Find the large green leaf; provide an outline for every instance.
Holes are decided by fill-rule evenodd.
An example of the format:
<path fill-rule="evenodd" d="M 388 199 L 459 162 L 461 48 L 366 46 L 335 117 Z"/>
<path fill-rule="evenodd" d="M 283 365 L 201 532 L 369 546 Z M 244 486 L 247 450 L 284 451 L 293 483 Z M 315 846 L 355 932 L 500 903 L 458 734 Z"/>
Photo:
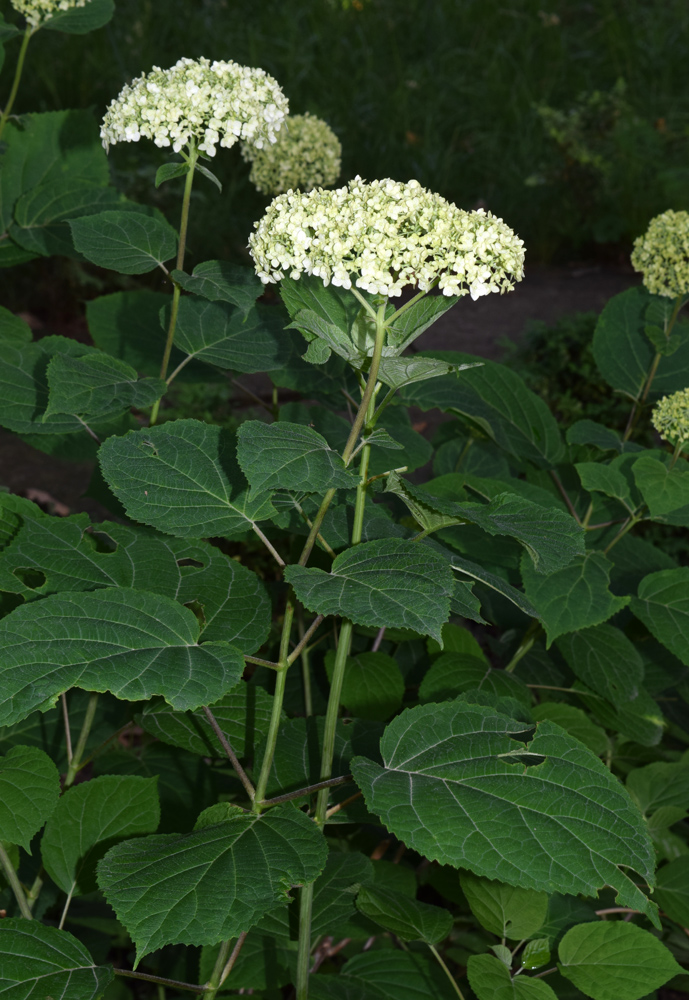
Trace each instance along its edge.
<path fill-rule="evenodd" d="M 460 503 L 434 494 L 432 481 L 427 488 L 417 486 L 393 473 L 387 479 L 386 489 L 401 497 L 423 529 L 432 531 L 452 524 L 473 523 L 491 535 L 505 535 L 516 538 L 527 550 L 537 572 L 544 574 L 551 573 L 569 564 L 576 556 L 584 554 L 584 532 L 571 516 L 557 509 L 543 507 L 508 492 L 499 493 L 488 504 Z"/>
<path fill-rule="evenodd" d="M 615 707 L 620 708 L 637 696 L 644 677 L 643 662 L 637 648 L 620 629 L 607 624 L 597 626 L 570 633 L 558 640 L 557 645 L 575 675 L 589 688 L 611 702 Z"/>
<path fill-rule="evenodd" d="M 442 557 L 427 547 L 407 540 L 384 539 L 360 544 L 337 556 L 329 574 L 319 569 L 290 565 L 285 572 L 285 577 L 292 585 L 299 600 L 310 610 L 325 615 L 338 614 L 360 625 L 402 627 L 440 639 L 442 626 L 449 617 L 453 581 L 449 566 Z"/>
<path fill-rule="evenodd" d="M 340 456 L 330 448 L 324 437 L 310 427 L 284 421 L 268 424 L 256 420 L 242 423 L 237 434 L 237 459 L 250 484 L 253 493 L 259 494 L 268 490 L 283 489 L 323 493 L 329 488 L 355 488 L 360 480 L 358 474 L 346 468 Z"/>
<path fill-rule="evenodd" d="M 401 713 L 387 728 L 381 742 L 384 767 L 362 757 L 353 759 L 351 769 L 369 807 L 401 841 L 431 859 L 472 870 L 477 874 L 538 891 L 593 894 L 605 884 L 614 887 L 624 904 L 643 911 L 657 924 L 656 909 L 621 868 L 634 868 L 651 884 L 653 872 L 653 852 L 643 819 L 624 789 L 598 758 L 552 722 L 537 723 L 534 738 L 525 744 L 513 736 L 532 728 L 487 709 L 458 702 L 416 707 Z"/>
<path fill-rule="evenodd" d="M 484 954 L 469 956 L 467 971 L 469 982 L 479 1000 L 557 1000 L 557 995 L 549 985 L 542 980 L 521 976 L 512 978 L 508 967 L 499 959 L 491 955 Z"/>
<path fill-rule="evenodd" d="M 404 401 L 427 410 L 436 407 L 464 417 L 514 457 L 528 459 L 543 467 L 550 468 L 562 458 L 564 447 L 557 423 L 544 402 L 527 388 L 519 376 L 504 366 L 477 356 L 456 352 L 422 352 L 421 357 L 429 357 L 455 364 L 471 364 L 480 363 L 480 367 L 465 372 L 459 377 L 443 377 L 427 382 L 416 383 L 404 390 Z"/>
<path fill-rule="evenodd" d="M 649 455 L 643 455 L 634 462 L 632 470 L 636 483 L 649 509 L 651 517 L 658 518 L 682 508 L 687 508 L 687 514 L 689 519 L 689 472 L 677 468 L 669 469 L 666 464 Z"/>
<path fill-rule="evenodd" d="M 495 880 L 479 877 L 467 871 L 460 874 L 461 885 L 474 915 L 482 926 L 492 934 L 515 941 L 532 937 L 545 923 L 548 905 L 548 897 L 546 893 L 512 886 Z"/>
<path fill-rule="evenodd" d="M 264 288 L 253 267 L 237 265 L 226 261 L 212 260 L 197 264 L 191 275 L 179 270 L 172 271 L 171 278 L 188 292 L 214 302 L 225 302 L 238 307 L 243 313 L 248 313 L 257 299 L 262 295 Z"/>
<path fill-rule="evenodd" d="M 116 211 L 106 211 L 69 221 L 75 248 L 94 264 L 126 274 L 141 274 L 154 270 L 175 255 L 177 244 L 177 233 L 171 226 L 159 218 L 140 213 Z"/>
<path fill-rule="evenodd" d="M 380 381 L 392 389 L 396 390 L 413 383 L 451 374 L 477 366 L 473 364 L 460 365 L 431 358 L 419 357 L 413 355 L 409 357 L 381 357 L 378 376 Z M 369 366 L 365 365 L 362 370 L 366 371 Z"/>
<path fill-rule="evenodd" d="M 54 811 L 60 794 L 60 781 L 56 766 L 44 752 L 36 747 L 19 745 L 11 748 L 0 761 L 0 841 L 17 844 L 29 851 L 32 838 Z"/>
<path fill-rule="evenodd" d="M 586 556 L 577 559 L 569 566 L 544 577 L 537 574 L 530 561 L 523 557 L 521 563 L 521 574 L 527 598 L 534 606 L 546 632 L 548 648 L 560 635 L 598 625 L 606 621 L 630 602 L 631 598 L 614 596 L 609 589 L 609 579 L 612 565 L 603 553 L 589 551 Z"/>
<path fill-rule="evenodd" d="M 325 839 L 310 818 L 287 805 L 276 808 L 261 816 L 235 809 L 233 817 L 185 835 L 152 836 L 122 843 L 109 851 L 98 867 L 98 882 L 107 899 L 136 943 L 138 958 L 166 944 L 213 944 L 246 931 L 274 906 L 288 899 L 288 888 L 313 881 L 326 864 L 327 850 Z"/>
<path fill-rule="evenodd" d="M 48 405 L 45 411 L 44 420 L 55 414 L 67 414 L 87 421 L 111 419 L 132 407 L 143 408 L 150 406 L 167 391 L 166 383 L 160 378 L 148 378 L 138 379 L 137 372 L 127 364 L 107 354 L 95 352 L 79 358 L 58 354 L 53 357 L 47 368 L 49 395 Z"/>
<path fill-rule="evenodd" d="M 0 621 L 0 689 L 2 693 L 0 724 L 10 725 L 36 710 L 51 708 L 60 694 L 74 686 L 93 691 L 109 691 L 121 698 L 134 701 L 161 694 L 178 710 L 192 709 L 216 700 L 240 680 L 245 663 L 239 649 L 222 641 L 197 645 L 201 628 L 194 612 L 168 598 L 143 591 L 108 588 L 89 593 L 79 592 L 58 594 L 17 608 Z"/>
<path fill-rule="evenodd" d="M 100 449 L 99 459 L 105 479 L 132 518 L 179 537 L 237 536 L 251 528 L 256 521 L 271 517 L 275 512 L 267 495 L 251 497 L 248 485 L 237 464 L 234 452 L 235 438 L 228 432 L 197 420 L 178 420 L 173 423 L 127 434 L 121 438 L 110 437 Z"/>
<path fill-rule="evenodd" d="M 448 936 L 453 926 L 453 918 L 448 910 L 412 899 L 393 890 L 377 886 L 363 886 L 358 894 L 356 904 L 360 912 L 405 941 L 422 940 L 431 945 L 437 944 Z"/>
<path fill-rule="evenodd" d="M 115 10 L 114 0 L 88 0 L 84 7 L 77 7 L 63 11 L 57 10 L 43 25 L 46 29 L 59 31 L 71 34 L 84 34 L 97 29 L 108 23 L 113 17 Z"/>
<path fill-rule="evenodd" d="M 74 249 L 67 219 L 117 208 L 125 199 L 115 188 L 73 179 L 69 176 L 34 187 L 19 198 L 15 206 L 14 221 L 9 229 L 10 237 L 22 247 L 34 253 L 45 255 L 61 254 L 82 259 Z"/>
<path fill-rule="evenodd" d="M 209 707 L 238 757 L 253 757 L 256 742 L 267 736 L 271 716 L 272 698 L 263 688 L 241 682 L 230 692 Z M 225 759 L 226 754 L 206 716 L 202 711 L 182 713 L 176 712 L 162 700 L 148 703 L 138 720 L 142 727 L 154 737 L 165 742 L 182 748 L 200 756 Z"/>
<path fill-rule="evenodd" d="M 670 918 L 678 923 L 683 927 L 689 927 L 689 855 L 684 855 L 663 866 L 658 870 L 657 879 L 656 899 L 661 909 L 667 913 Z"/>
<path fill-rule="evenodd" d="M 388 325 L 387 336 L 387 343 L 400 353 L 411 343 L 459 301 L 459 297 L 440 295 L 433 296 L 426 295 L 404 311 L 402 315 Z"/>
<path fill-rule="evenodd" d="M 422 954 L 392 950 L 371 950 L 356 955 L 345 964 L 339 976 L 345 980 L 350 977 L 363 981 L 377 990 L 388 1000 L 428 1000 L 432 997 L 436 1000 L 456 1000 L 457 994 L 436 962 Z M 357 1000 L 361 994 L 353 993 L 350 1000 Z M 364 1000 L 368 1000 L 368 994 L 364 994 Z"/>
<path fill-rule="evenodd" d="M 97 966 L 83 945 L 68 932 L 44 925 L 37 920 L 28 920 L 21 918 L 6 918 L 0 922 L 0 949 L 3 959 L 0 975 L 0 994 L 10 1000 L 36 1000 L 51 997 L 73 1000 L 99 1000 L 113 977 L 112 967 Z"/>
<path fill-rule="evenodd" d="M 284 341 L 282 317 L 277 310 L 259 304 L 246 312 L 225 303 L 211 302 L 196 296 L 184 296 L 180 302 L 175 337 L 175 346 L 191 359 L 224 369 L 230 369 L 243 373 L 263 372 L 280 366 L 287 356 L 287 346 Z"/>
<path fill-rule="evenodd" d="M 556 723 L 572 736 L 580 741 L 598 756 L 602 756 L 610 748 L 610 743 L 604 730 L 593 721 L 585 711 L 572 705 L 559 702 L 544 702 L 532 708 L 532 716 L 535 721 L 540 721 L 548 719 Z"/>
<path fill-rule="evenodd" d="M 590 492 L 599 492 L 611 498 L 619 500 L 630 514 L 634 513 L 641 504 L 641 497 L 634 488 L 634 482 L 629 471 L 631 464 L 636 461 L 634 456 L 624 455 L 618 455 L 608 464 L 593 462 L 578 462 L 575 467 L 584 488 Z"/>
<path fill-rule="evenodd" d="M 95 865 L 109 847 L 126 837 L 155 832 L 160 820 L 160 809 L 156 787 L 158 780 L 132 776 L 105 775 L 75 786 L 65 792 L 48 822 L 41 841 L 41 854 L 44 867 L 55 883 L 70 896 L 96 891 Z"/>
<path fill-rule="evenodd" d="M 648 319 L 647 313 L 658 301 L 658 297 L 652 296 L 642 287 L 636 287 L 614 296 L 607 304 L 600 315 L 593 340 L 593 353 L 600 373 L 612 388 L 636 398 L 642 389 L 653 362 L 655 351 L 645 332 Z M 661 358 L 649 393 L 651 400 L 686 387 L 689 374 L 689 340 L 672 355 Z"/>
<path fill-rule="evenodd" d="M 639 1000 L 683 971 L 667 948 L 651 933 L 633 924 L 622 921 L 601 921 L 575 925 L 565 935 L 559 945 L 559 971 L 579 989 L 594 1000 Z"/>
<path fill-rule="evenodd" d="M 637 598 L 632 598 L 631 610 L 646 626 L 652 634 L 684 664 L 689 666 L 689 568 L 684 567 L 650 574 L 640 582 Z"/>

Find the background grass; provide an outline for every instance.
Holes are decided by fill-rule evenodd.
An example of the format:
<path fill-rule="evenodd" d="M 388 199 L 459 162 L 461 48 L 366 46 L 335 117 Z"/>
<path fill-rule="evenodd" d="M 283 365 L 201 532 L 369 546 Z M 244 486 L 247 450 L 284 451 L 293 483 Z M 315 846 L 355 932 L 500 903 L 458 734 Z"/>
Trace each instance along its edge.
<path fill-rule="evenodd" d="M 654 214 L 668 207 L 689 208 L 689 4 L 682 0 L 255 0 L 116 0 L 117 12 L 110 26 L 84 38 L 43 31 L 32 43 L 17 111 L 92 106 L 98 118 L 125 82 L 155 64 L 166 68 L 182 56 L 230 59 L 264 68 L 279 80 L 295 113 L 309 111 L 325 118 L 340 136 L 344 149 L 343 176 L 414 178 L 465 208 L 483 205 L 506 219 L 526 241 L 530 260 L 589 255 L 597 239 L 624 250 Z M 216 256 L 241 258 L 251 226 L 267 202 L 247 182 L 247 170 L 236 149 L 219 153 L 213 166 L 226 187 L 220 200 L 206 181 L 196 183 L 191 252 L 198 260 Z M 587 140 L 600 148 L 607 168 L 602 172 L 583 167 L 549 137 L 534 105 L 570 109 L 583 91 L 610 91 L 620 77 L 627 83 L 623 121 L 589 121 Z M 132 197 L 156 202 L 176 220 L 179 193 L 173 182 L 153 192 L 154 169 L 170 154 L 143 142 L 115 146 L 110 155 L 119 183 Z M 10 49 L 0 82 L 2 92 L 9 88 L 15 51 Z M 0 0 L 0 7 L 9 19 L 15 16 L 7 0 Z M 601 225 L 601 205 L 606 205 L 606 223 Z"/>

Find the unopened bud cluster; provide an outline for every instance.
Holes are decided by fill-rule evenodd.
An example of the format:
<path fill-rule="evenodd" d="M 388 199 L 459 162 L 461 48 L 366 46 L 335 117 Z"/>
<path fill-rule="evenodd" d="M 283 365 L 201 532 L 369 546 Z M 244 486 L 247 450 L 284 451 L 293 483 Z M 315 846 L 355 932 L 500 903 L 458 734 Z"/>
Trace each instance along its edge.
<path fill-rule="evenodd" d="M 242 157 L 252 164 L 250 180 L 262 194 L 275 195 L 294 189 L 309 191 L 316 187 L 329 187 L 337 181 L 341 168 L 341 145 L 338 138 L 326 122 L 308 114 L 288 116 L 275 144 L 259 149 L 247 144 L 242 144 Z"/>
<path fill-rule="evenodd" d="M 240 140 L 260 148 L 266 143 L 273 143 L 288 112 L 288 102 L 276 81 L 263 70 L 242 66 L 234 62 L 182 59 L 169 69 L 163 70 L 157 67 L 135 79 L 109 106 L 103 121 L 101 136 L 105 147 L 121 141 L 134 142 L 143 137 L 151 139 L 160 147 L 171 146 L 176 153 L 192 141 L 207 156 L 215 156 L 217 145 L 228 148 Z"/>
<path fill-rule="evenodd" d="M 635 241 L 631 261 L 634 268 L 643 274 L 643 282 L 648 291 L 654 294 L 672 298 L 689 295 L 689 212 L 668 210 L 651 221 L 645 234 Z"/>
<path fill-rule="evenodd" d="M 70 10 L 79 7 L 83 7 L 91 0 L 11 0 L 12 5 L 18 12 L 24 16 L 28 24 L 33 28 L 37 28 L 53 17 L 57 13 Z"/>
<path fill-rule="evenodd" d="M 684 442 L 689 441 L 689 387 L 664 397 L 654 407 L 651 418 L 653 425 L 663 439 L 674 445 Z"/>
<path fill-rule="evenodd" d="M 248 241 L 258 275 L 264 283 L 276 282 L 287 275 L 297 280 L 303 273 L 321 278 L 324 282 L 350 288 L 352 284 L 370 293 L 397 296 L 410 284 L 425 292 L 436 285 L 447 296 L 471 295 L 474 300 L 487 293 L 510 291 L 523 276 L 524 244 L 503 221 L 482 210 L 467 212 L 413 181 L 403 183 L 388 179 L 365 183 L 359 176 L 344 187 L 334 190 L 317 189 L 309 193 L 288 192 L 274 199 Z"/>

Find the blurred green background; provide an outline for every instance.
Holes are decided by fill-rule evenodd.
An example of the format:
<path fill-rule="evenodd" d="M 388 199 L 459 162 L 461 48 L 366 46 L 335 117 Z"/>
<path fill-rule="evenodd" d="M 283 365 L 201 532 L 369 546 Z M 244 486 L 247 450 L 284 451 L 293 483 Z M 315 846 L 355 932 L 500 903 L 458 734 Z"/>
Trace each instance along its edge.
<path fill-rule="evenodd" d="M 181 56 L 231 59 L 268 70 L 282 84 L 294 113 L 312 112 L 328 120 L 344 144 L 343 177 L 415 179 L 465 208 L 484 206 L 502 217 L 525 239 L 531 262 L 589 257 L 620 258 L 653 215 L 668 208 L 689 208 L 689 2 L 683 0 L 300 0 L 116 0 L 117 13 L 109 26 L 83 38 L 42 30 L 32 42 L 16 112 L 90 106 L 98 118 L 125 82 L 156 65 L 169 67 Z M 201 178 L 195 185 L 189 265 L 213 256 L 242 260 L 251 227 L 268 202 L 248 184 L 248 170 L 236 149 L 220 150 L 212 166 L 225 185 L 222 197 Z M 153 188 L 155 169 L 171 155 L 146 141 L 115 146 L 110 153 L 116 183 L 131 197 L 160 206 L 176 223 L 180 181 Z M 18 41 L 9 44 L 0 87 L 9 90 Z M 7 0 L 0 0 L 0 8 L 9 20 L 17 19 Z"/>

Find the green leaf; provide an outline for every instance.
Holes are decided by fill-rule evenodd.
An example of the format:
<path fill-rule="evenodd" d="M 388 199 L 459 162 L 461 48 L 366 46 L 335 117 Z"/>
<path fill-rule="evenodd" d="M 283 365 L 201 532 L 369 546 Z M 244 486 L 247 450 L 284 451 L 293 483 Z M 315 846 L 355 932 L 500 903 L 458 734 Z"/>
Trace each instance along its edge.
<path fill-rule="evenodd" d="M 246 939 L 232 969 L 231 977 L 220 988 L 218 992 L 226 994 L 238 990 L 277 990 L 293 981 L 292 970 L 296 956 L 294 943 L 260 933 L 254 928 Z M 218 955 L 220 946 L 204 946 L 201 951 L 199 966 L 199 982 L 204 983 L 208 982 L 212 974 Z"/>
<path fill-rule="evenodd" d="M 501 697 L 512 697 L 529 708 L 532 700 L 529 690 L 516 676 L 503 670 L 495 670 L 483 659 L 470 654 L 447 651 L 437 658 L 424 677 L 419 688 L 419 698 L 422 703 L 446 701 L 464 692 L 477 690 L 485 690 Z"/>
<path fill-rule="evenodd" d="M 378 378 L 391 389 L 396 390 L 410 384 L 459 372 L 470 368 L 477 367 L 477 363 L 459 365 L 424 357 L 385 357 L 381 358 Z"/>
<path fill-rule="evenodd" d="M 30 853 L 30 841 L 54 811 L 60 794 L 60 779 L 55 764 L 44 752 L 36 747 L 19 745 L 11 748 L 0 761 L 0 840 L 19 845 Z"/>
<path fill-rule="evenodd" d="M 402 952 L 395 950 L 372 950 L 358 954 L 348 960 L 337 978 L 345 980 L 351 977 L 373 987 L 388 1000 L 428 1000 L 431 996 L 435 1000 L 457 1000 L 457 994 L 436 962 L 422 954 L 414 952 Z M 361 993 L 353 993 L 350 1000 L 359 1000 Z M 369 1000 L 367 992 L 362 999 Z"/>
<path fill-rule="evenodd" d="M 508 492 L 501 492 L 487 504 L 459 503 L 433 494 L 433 481 L 425 488 L 417 486 L 393 473 L 387 479 L 386 490 L 394 493 L 401 497 L 423 529 L 431 531 L 453 524 L 470 523 L 475 524 L 490 535 L 506 535 L 516 538 L 527 550 L 538 573 L 547 574 L 566 566 L 577 556 L 584 554 L 584 532 L 571 516 L 557 509 L 543 507 Z"/>
<path fill-rule="evenodd" d="M 400 669 L 395 659 L 381 652 L 363 652 L 347 658 L 345 673 L 340 700 L 350 713 L 361 719 L 384 721 L 401 708 L 405 690 L 405 683 Z M 326 668 L 331 679 L 334 663 L 335 653 L 331 650 L 326 655 Z"/>
<path fill-rule="evenodd" d="M 209 706 L 220 727 L 239 757 L 253 757 L 255 742 L 267 736 L 271 716 L 272 698 L 263 688 L 242 682 L 218 701 Z M 205 715 L 202 711 L 182 713 L 173 711 L 163 700 L 157 700 L 148 704 L 137 718 L 140 725 L 155 738 L 201 756 L 225 759 L 226 753 Z"/>
<path fill-rule="evenodd" d="M 346 468 L 340 456 L 330 448 L 324 437 L 310 427 L 282 421 L 270 424 L 255 420 L 242 423 L 237 434 L 237 459 L 251 486 L 252 494 L 259 494 L 268 490 L 279 488 L 321 493 L 327 488 L 355 488 L 359 480 L 358 474 Z"/>
<path fill-rule="evenodd" d="M 31 342 L 33 337 L 33 333 L 27 323 L 4 307 L 0 306 L 0 337 L 4 343 L 8 343 L 15 347 L 20 348 L 24 345 Z"/>
<path fill-rule="evenodd" d="M 189 173 L 190 165 L 186 162 L 172 162 L 161 165 L 158 169 L 155 178 L 155 185 L 156 189 L 169 180 L 184 176 Z"/>
<path fill-rule="evenodd" d="M 325 286 L 319 277 L 303 276 L 299 279 L 284 278 L 280 283 L 280 295 L 293 321 L 299 314 L 309 311 L 329 325 L 341 331 L 343 337 L 349 334 L 363 308 L 351 293 L 332 284 Z"/>
<path fill-rule="evenodd" d="M 2 655 L 0 686 L 4 697 L 0 708 L 0 724 L 10 725 L 36 710 L 44 711 L 54 705 L 58 695 L 74 686 L 93 691 L 110 691 L 118 697 L 134 701 L 161 694 L 176 708 L 184 711 L 215 701 L 238 682 L 245 666 L 242 655 L 234 646 L 220 642 L 198 644 L 200 625 L 193 612 L 170 599 L 142 591 L 108 588 L 90 593 L 63 593 L 21 606 L 0 621 L 0 648 Z"/>
<path fill-rule="evenodd" d="M 79 417 L 87 421 L 94 419 L 111 419 L 132 407 L 143 408 L 150 406 L 167 391 L 166 383 L 161 379 L 148 378 L 138 379 L 136 371 L 128 365 L 106 354 L 95 352 L 80 358 L 59 354 L 52 358 L 47 369 L 49 392 L 48 404 L 43 417 L 44 421 L 53 414 L 66 414 Z"/>
<path fill-rule="evenodd" d="M 198 264 L 190 275 L 180 270 L 176 270 L 171 273 L 172 280 L 178 283 L 185 291 L 214 302 L 225 302 L 237 306 L 243 313 L 248 313 L 258 298 L 262 295 L 264 288 L 253 267 L 242 266 L 225 261 L 212 260 Z"/>
<path fill-rule="evenodd" d="M 601 464 L 594 462 L 587 462 L 577 463 L 575 466 L 583 487 L 588 491 L 600 492 L 607 496 L 617 499 L 623 504 L 629 513 L 633 513 L 639 505 L 637 497 L 633 495 L 634 491 L 620 467 L 622 463 L 628 463 L 628 456 L 618 456 L 608 465 Z"/>
<path fill-rule="evenodd" d="M 567 443 L 571 445 L 592 445 L 603 451 L 614 451 L 621 453 L 640 450 L 640 446 L 631 441 L 624 442 L 618 433 L 592 420 L 584 419 L 575 422 L 568 430 L 566 436 Z"/>
<path fill-rule="evenodd" d="M 611 387 L 636 399 L 643 387 L 653 361 L 655 351 L 645 334 L 646 312 L 658 302 L 658 297 L 652 296 L 643 288 L 635 287 L 613 297 L 603 309 L 597 324 L 592 344 L 595 361 L 602 376 Z M 651 400 L 683 388 L 689 375 L 689 340 L 671 357 L 662 357 L 648 395 Z"/>
<path fill-rule="evenodd" d="M 547 635 L 547 648 L 561 635 L 600 624 L 606 621 L 630 602 L 631 598 L 614 596 L 609 589 L 609 579 L 612 565 L 605 555 L 599 552 L 588 552 L 586 556 L 576 559 L 573 564 L 546 577 L 538 576 L 530 562 L 523 556 L 521 562 L 521 574 L 527 598 L 537 610 Z"/>
<path fill-rule="evenodd" d="M 637 648 L 621 630 L 610 625 L 604 624 L 595 627 L 573 632 L 558 640 L 557 645 L 573 672 L 587 687 L 608 700 L 618 709 L 627 703 L 637 697 L 644 675 L 643 662 Z"/>
<path fill-rule="evenodd" d="M 266 494 L 254 498 L 234 456 L 234 437 L 228 431 L 194 420 L 178 420 L 172 423 L 107 439 L 99 451 L 99 459 L 104 478 L 131 518 L 180 537 L 235 537 L 252 528 L 254 522 L 272 517 L 276 513 Z"/>
<path fill-rule="evenodd" d="M 636 484 L 648 506 L 651 518 L 657 518 L 683 507 L 689 507 L 689 472 L 677 468 L 669 469 L 663 462 L 645 455 L 637 459 L 632 468 Z"/>
<path fill-rule="evenodd" d="M 684 664 L 689 666 L 689 568 L 684 567 L 676 569 L 665 570 L 647 575 L 639 584 L 638 597 L 632 598 L 631 609 L 636 617 L 642 621 L 657 640 L 668 649 Z"/>
<path fill-rule="evenodd" d="M 120 359 L 145 375 L 159 377 L 160 364 L 165 342 L 165 333 L 161 325 L 160 313 L 169 303 L 169 295 L 143 290 L 134 292 L 119 292 L 90 300 L 86 305 L 86 314 L 90 334 L 96 346 L 102 351 Z M 212 377 L 210 370 L 192 362 L 179 374 L 183 380 L 190 371 L 196 373 L 197 380 L 201 381 L 204 369 L 208 378 Z M 183 353 L 173 346 L 170 363 L 172 371 L 185 359 Z"/>
<path fill-rule="evenodd" d="M 468 654 L 482 660 L 487 666 L 491 666 L 479 643 L 472 633 L 467 628 L 449 623 L 442 628 L 442 649 L 435 639 L 427 639 L 426 646 L 430 657 L 437 657 L 442 651 L 456 653 Z"/>
<path fill-rule="evenodd" d="M 0 974 L 0 992 L 9 1000 L 35 1000 L 39 997 L 58 997 L 79 1000 L 100 1000 L 105 989 L 113 979 L 112 966 L 97 966 L 82 944 L 68 932 L 44 925 L 37 920 L 28 920 L 21 918 L 6 918 L 0 922 L 0 952 L 3 956 L 3 965 Z"/>
<path fill-rule="evenodd" d="M 563 457 L 564 448 L 557 422 L 544 402 L 527 388 L 519 376 L 504 366 L 476 356 L 459 352 L 423 352 L 416 357 L 429 357 L 454 364 L 481 364 L 460 377 L 440 378 L 405 389 L 404 398 L 406 403 L 428 409 L 436 407 L 463 417 L 486 434 L 502 448 L 515 457 L 529 459 L 540 467 L 550 468 Z"/>
<path fill-rule="evenodd" d="M 126 842 L 112 848 L 98 866 L 98 884 L 137 946 L 137 962 L 142 956 L 167 944 L 212 944 L 238 935 L 252 926 L 269 910 L 287 899 L 289 887 L 313 881 L 325 865 L 328 850 L 322 834 L 308 817 L 290 806 L 277 807 L 260 816 L 237 809 L 233 818 L 185 835 L 153 836 Z M 191 899 L 204 899 L 203 907 L 189 904 Z"/>
<path fill-rule="evenodd" d="M 550 986 L 542 980 L 522 976 L 512 979 L 509 969 L 498 959 L 486 954 L 482 955 L 470 955 L 468 962 L 467 973 L 470 984 L 479 1000 L 557 1000 L 557 996 Z"/>
<path fill-rule="evenodd" d="M 674 860 L 659 869 L 657 875 L 657 886 L 655 897 L 659 906 L 670 918 L 678 923 L 683 927 L 689 926 L 689 854 Z"/>
<path fill-rule="evenodd" d="M 654 858 L 644 821 L 624 789 L 598 758 L 552 722 L 536 723 L 536 735 L 526 744 L 511 735 L 526 732 L 532 725 L 516 722 L 491 710 L 457 702 L 421 706 L 404 712 L 389 724 L 381 741 L 384 767 L 358 756 L 351 762 L 352 771 L 368 806 L 399 839 L 431 860 L 471 869 L 474 873 L 538 891 L 593 894 L 604 885 L 613 886 L 622 902 L 645 913 L 657 924 L 656 909 L 620 867 L 635 869 L 651 884 Z M 575 817 L 587 816 L 585 827 Z"/>
<path fill-rule="evenodd" d="M 655 762 L 643 767 L 634 768 L 627 777 L 626 786 L 632 797 L 644 814 L 648 815 L 661 808 L 676 807 L 684 810 L 689 802 L 689 760 L 683 760 L 676 763 Z"/>
<path fill-rule="evenodd" d="M 0 45 L 3 45 L 9 40 L 21 34 L 21 29 L 17 26 L 6 21 L 0 12 Z"/>
<path fill-rule="evenodd" d="M 92 263 L 125 274 L 142 274 L 153 270 L 175 255 L 177 247 L 177 233 L 170 225 L 158 218 L 134 212 L 107 211 L 69 221 L 75 248 Z"/>
<path fill-rule="evenodd" d="M 448 620 L 453 580 L 447 562 L 433 550 L 417 543 L 395 539 L 383 539 L 360 544 L 338 555 L 333 562 L 331 572 L 294 565 L 286 567 L 285 577 L 293 586 L 298 599 L 310 610 L 323 615 L 338 614 L 360 625 L 402 627 L 433 636 L 440 641 L 442 625 Z"/>
<path fill-rule="evenodd" d="M 194 296 L 184 296 L 180 302 L 175 338 L 176 347 L 190 358 L 203 363 L 244 373 L 264 372 L 280 365 L 286 359 L 286 346 L 284 341 L 282 316 L 271 307 L 258 305 L 245 312 L 224 302 L 213 302 Z"/>
<path fill-rule="evenodd" d="M 367 360 L 367 355 L 359 350 L 354 344 L 347 333 L 343 332 L 341 328 L 322 318 L 318 313 L 306 308 L 298 312 L 288 328 L 299 330 L 309 342 L 319 338 L 323 341 L 326 349 L 318 348 L 317 357 L 327 360 L 326 350 L 333 351 L 346 360 L 355 368 L 363 368 Z"/>
<path fill-rule="evenodd" d="M 71 34 L 85 34 L 106 25 L 113 17 L 115 10 L 114 0 L 89 0 L 83 8 L 75 8 L 65 11 L 58 11 L 42 26 L 50 30 L 60 31 Z"/>
<path fill-rule="evenodd" d="M 453 919 L 448 910 L 412 899 L 391 889 L 364 885 L 357 896 L 356 905 L 360 912 L 405 941 L 421 940 L 430 945 L 437 944 L 449 935 L 453 925 Z"/>
<path fill-rule="evenodd" d="M 644 746 L 656 746 L 662 738 L 665 722 L 662 712 L 657 704 L 642 686 L 635 699 L 622 704 L 617 710 L 600 697 L 588 697 L 583 686 L 576 685 L 581 699 L 594 719 L 607 729 L 620 733 L 630 740 Z"/>
<path fill-rule="evenodd" d="M 96 891 L 95 866 L 107 849 L 124 838 L 156 831 L 160 820 L 160 809 L 156 787 L 158 780 L 132 776 L 106 775 L 72 787 L 65 792 L 48 822 L 41 841 L 42 864 L 54 882 L 70 896 Z"/>
<path fill-rule="evenodd" d="M 540 938 L 529 941 L 523 951 L 520 958 L 522 969 L 528 969 L 530 970 L 542 967 L 550 962 L 550 943 L 548 938 Z"/>
<path fill-rule="evenodd" d="M 480 624 L 488 624 L 480 614 L 481 606 L 479 599 L 472 593 L 473 583 L 455 581 L 453 592 L 451 598 L 451 614 L 474 621 Z"/>
<path fill-rule="evenodd" d="M 221 182 L 214 173 L 198 162 L 196 165 L 196 170 L 214 184 L 221 194 L 223 189 Z"/>
<path fill-rule="evenodd" d="M 67 224 L 68 219 L 118 207 L 125 198 L 115 189 L 96 182 L 88 183 L 67 177 L 34 187 L 17 200 L 15 211 L 15 220 L 9 228 L 10 237 L 23 248 L 35 253 L 45 255 L 60 254 L 81 259 L 74 249 L 70 230 Z"/>
<path fill-rule="evenodd" d="M 609 748 L 609 740 L 604 730 L 593 722 L 583 710 L 564 703 L 554 702 L 545 702 L 532 708 L 532 716 L 535 721 L 549 720 L 555 723 L 590 749 L 597 756 L 602 756 Z"/>
<path fill-rule="evenodd" d="M 559 971 L 579 989 L 594 1000 L 618 1000 L 622 996 L 627 1000 L 639 1000 L 682 971 L 669 950 L 651 933 L 633 924 L 622 921 L 602 921 L 576 925 L 566 933 L 559 945 Z"/>
<path fill-rule="evenodd" d="M 460 877 L 461 886 L 474 915 L 481 925 L 492 934 L 515 941 L 531 937 L 542 927 L 546 917 L 548 902 L 548 894 L 513 886 L 491 879 L 478 877 L 469 872 L 461 872 Z"/>
<path fill-rule="evenodd" d="M 402 315 L 389 324 L 387 332 L 387 343 L 400 354 L 407 347 L 459 301 L 459 297 L 440 295 L 426 295 L 415 303 L 407 308 Z"/>
<path fill-rule="evenodd" d="M 469 577 L 481 583 L 505 597 L 527 616 L 541 619 L 539 613 L 522 592 L 513 587 L 504 579 L 486 570 L 480 565 L 452 553 L 451 560 L 451 568 L 458 574 Z"/>

